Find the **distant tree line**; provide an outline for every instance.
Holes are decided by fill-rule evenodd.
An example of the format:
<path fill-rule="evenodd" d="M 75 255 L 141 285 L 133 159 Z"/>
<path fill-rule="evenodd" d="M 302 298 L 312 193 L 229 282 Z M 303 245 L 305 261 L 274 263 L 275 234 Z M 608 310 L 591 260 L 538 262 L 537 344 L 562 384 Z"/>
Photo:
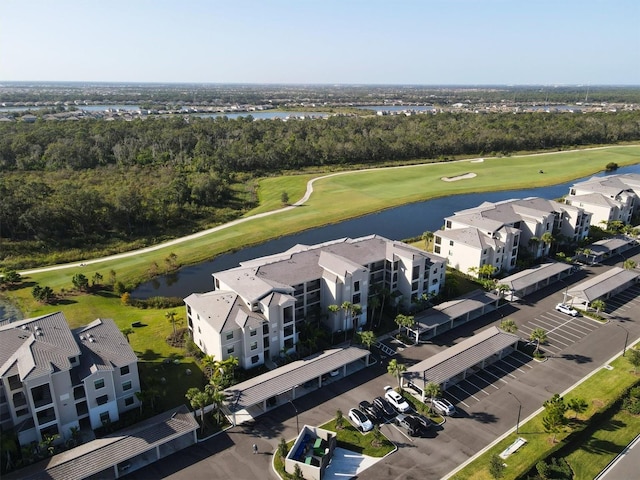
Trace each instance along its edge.
<path fill-rule="evenodd" d="M 102 244 L 107 241 L 148 238 L 152 243 L 166 235 L 188 232 L 236 217 L 255 205 L 254 178 L 283 171 L 359 165 L 372 166 L 423 158 L 446 161 L 460 155 L 485 155 L 564 148 L 590 144 L 607 144 L 640 140 L 640 111 L 603 114 L 487 114 L 449 113 L 409 116 L 331 117 L 326 120 L 302 121 L 253 121 L 250 116 L 237 119 L 187 117 L 157 118 L 127 122 L 92 120 L 69 122 L 0 122 L 0 239 L 37 242 L 33 247 L 58 249 Z M 2 249 L 8 256 L 14 246 L 5 243 Z"/>

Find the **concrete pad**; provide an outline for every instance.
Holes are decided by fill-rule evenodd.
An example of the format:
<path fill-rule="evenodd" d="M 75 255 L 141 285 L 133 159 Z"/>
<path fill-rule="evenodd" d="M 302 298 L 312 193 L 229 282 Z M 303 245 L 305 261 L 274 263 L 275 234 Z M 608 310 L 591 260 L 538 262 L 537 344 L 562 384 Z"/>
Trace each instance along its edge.
<path fill-rule="evenodd" d="M 324 479 L 343 480 L 348 479 L 356 476 L 363 471 L 370 467 L 384 458 L 371 457 L 337 447 L 334 451 L 331 461 L 324 474 Z"/>

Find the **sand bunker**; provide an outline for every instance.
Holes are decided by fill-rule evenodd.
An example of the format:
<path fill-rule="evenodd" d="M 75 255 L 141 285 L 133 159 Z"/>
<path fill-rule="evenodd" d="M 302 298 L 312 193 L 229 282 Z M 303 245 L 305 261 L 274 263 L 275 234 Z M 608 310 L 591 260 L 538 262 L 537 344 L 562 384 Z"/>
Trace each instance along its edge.
<path fill-rule="evenodd" d="M 476 173 L 470 172 L 472 173 L 468 173 L 461 175 L 460 175 L 453 177 L 442 177 L 441 180 L 448 182 L 458 181 L 459 180 L 468 179 L 476 177 Z"/>
<path fill-rule="evenodd" d="M 484 158 L 478 158 L 480 159 L 471 160 L 470 163 L 480 163 L 484 162 Z"/>

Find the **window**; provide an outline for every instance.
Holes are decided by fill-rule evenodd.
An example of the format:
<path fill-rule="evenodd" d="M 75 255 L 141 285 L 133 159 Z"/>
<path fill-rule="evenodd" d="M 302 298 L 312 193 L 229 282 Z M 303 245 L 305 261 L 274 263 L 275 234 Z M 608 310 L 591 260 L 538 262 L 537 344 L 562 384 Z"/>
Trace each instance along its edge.
<path fill-rule="evenodd" d="M 449 243 L 450 246 L 454 246 L 454 241 L 452 240 L 450 240 Z"/>
<path fill-rule="evenodd" d="M 440 245 L 442 240 L 441 237 L 437 236 L 436 236 L 434 241 L 436 245 Z"/>
<path fill-rule="evenodd" d="M 288 337 L 292 336 L 294 332 L 293 325 L 285 327 L 283 333 L 284 337 Z"/>
<path fill-rule="evenodd" d="M 447 220 L 445 224 L 445 227 L 450 229 L 452 225 L 452 222 L 448 220 Z"/>
<path fill-rule="evenodd" d="M 201 333 L 201 329 L 199 325 L 198 327 L 198 333 L 202 334 Z"/>
<path fill-rule="evenodd" d="M 94 388 L 97 390 L 105 387 L 105 383 L 104 379 L 99 379 L 95 381 L 94 382 Z"/>
<path fill-rule="evenodd" d="M 45 384 L 38 386 L 31 389 L 31 394 L 34 404 L 35 408 L 38 408 L 48 404 L 52 403 L 52 398 L 50 389 L 48 384 Z"/>
<path fill-rule="evenodd" d="M 258 346 L 257 342 L 252 342 L 250 345 L 250 350 L 254 350 L 257 349 Z"/>
<path fill-rule="evenodd" d="M 120 368 L 120 375 L 122 376 L 126 375 L 130 373 L 130 368 L 128 365 Z"/>
<path fill-rule="evenodd" d="M 226 340 L 230 340 L 233 339 L 233 332 L 228 332 L 226 335 Z"/>
<path fill-rule="evenodd" d="M 259 356 L 257 355 L 253 356 L 252 355 L 251 362 L 253 364 L 258 363 L 259 359 Z"/>
<path fill-rule="evenodd" d="M 360 290 L 360 283 L 359 281 L 355 281 L 354 284 L 354 290 L 355 292 L 359 292 Z"/>
<path fill-rule="evenodd" d="M 231 346 L 227 348 L 227 354 L 229 354 L 229 355 L 234 353 L 234 346 Z"/>
<path fill-rule="evenodd" d="M 80 385 L 82 386 L 75 387 L 74 390 L 74 400 L 78 400 L 86 397 L 84 386 Z"/>
<path fill-rule="evenodd" d="M 108 395 L 103 395 L 101 396 L 96 398 L 96 402 L 98 405 L 102 405 L 107 403 L 108 401 Z"/>
<path fill-rule="evenodd" d="M 441 253 L 441 247 L 436 245 L 434 248 L 434 253 L 439 254 Z"/>
<path fill-rule="evenodd" d="M 55 412 L 53 407 L 51 407 L 46 409 L 42 410 L 37 413 L 38 424 L 41 425 L 45 425 L 43 424 L 49 423 L 56 420 Z"/>
<path fill-rule="evenodd" d="M 250 329 L 250 336 L 253 336 L 257 335 L 257 330 L 253 329 Z"/>
<path fill-rule="evenodd" d="M 131 389 L 132 387 L 132 383 L 131 381 L 127 381 L 122 384 L 122 387 L 123 391 L 126 391 Z"/>
<path fill-rule="evenodd" d="M 361 295 L 360 293 L 353 295 L 353 304 L 360 304 L 361 300 Z"/>
<path fill-rule="evenodd" d="M 9 380 L 9 386 L 11 390 L 15 390 L 22 387 L 22 384 L 20 380 L 19 375 L 14 375 L 10 377 L 9 376 L 8 382 Z"/>
<path fill-rule="evenodd" d="M 24 415 L 28 414 L 29 411 L 26 407 L 25 409 L 21 409 L 17 410 L 16 411 L 15 413 L 18 418 Z"/>
<path fill-rule="evenodd" d="M 126 405 L 124 406 L 130 406 L 134 404 L 134 397 L 132 396 L 125 398 L 124 404 Z"/>
<path fill-rule="evenodd" d="M 102 424 L 103 422 L 103 424 L 111 421 L 110 420 L 109 412 L 102 412 L 99 417 Z"/>

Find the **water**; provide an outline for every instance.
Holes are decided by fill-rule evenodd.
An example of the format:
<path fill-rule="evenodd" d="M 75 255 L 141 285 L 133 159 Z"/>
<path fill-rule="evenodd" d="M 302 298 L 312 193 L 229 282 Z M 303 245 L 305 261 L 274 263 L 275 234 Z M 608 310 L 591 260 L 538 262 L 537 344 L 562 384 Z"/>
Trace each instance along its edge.
<path fill-rule="evenodd" d="M 355 107 L 360 109 L 378 111 L 397 112 L 408 111 L 423 112 L 436 110 L 436 108 L 432 106 L 406 105 L 374 105 L 370 106 L 361 106 Z"/>
<path fill-rule="evenodd" d="M 529 189 L 456 195 L 410 204 L 300 233 L 272 240 L 260 245 L 246 248 L 236 252 L 218 256 L 214 260 L 197 265 L 183 268 L 178 272 L 143 284 L 132 293 L 135 298 L 147 298 L 153 296 L 174 296 L 183 298 L 194 292 L 205 292 L 213 289 L 211 273 L 239 266 L 240 262 L 284 251 L 297 244 L 314 244 L 346 237 L 356 238 L 374 233 L 390 239 L 400 240 L 420 236 L 426 231 L 436 231 L 443 225 L 444 217 L 452 215 L 456 211 L 474 207 L 485 201 L 493 202 L 515 198 L 522 198 L 534 196 L 550 199 L 557 199 L 567 194 L 570 186 L 591 176 L 558 185 Z M 615 173 L 640 173 L 640 164 L 619 169 Z M 606 175 L 602 173 L 595 176 Z"/>

